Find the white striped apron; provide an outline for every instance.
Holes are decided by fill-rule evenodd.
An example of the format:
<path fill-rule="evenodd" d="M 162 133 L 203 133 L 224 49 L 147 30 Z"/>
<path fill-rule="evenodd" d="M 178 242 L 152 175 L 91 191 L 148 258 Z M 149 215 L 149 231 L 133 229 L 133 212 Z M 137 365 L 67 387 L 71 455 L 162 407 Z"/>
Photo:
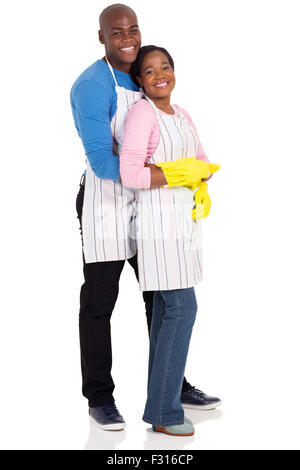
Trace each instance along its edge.
<path fill-rule="evenodd" d="M 202 241 L 201 222 L 193 220 L 190 212 L 194 205 L 194 192 L 185 187 L 177 187 L 171 188 L 163 186 L 158 188 L 144 189 L 137 191 L 136 230 L 140 290 L 146 291 L 153 290 L 168 290 L 190 288 L 202 280 Z M 178 117 L 174 115 L 161 114 L 153 102 L 146 96 L 155 111 L 158 120 L 160 131 L 160 140 L 157 148 L 149 161 L 151 163 L 174 160 L 184 157 L 197 156 L 198 138 L 192 126 L 181 112 Z"/>
<path fill-rule="evenodd" d="M 128 259 L 132 257 L 136 254 L 136 244 L 135 237 L 131 237 L 130 235 L 134 229 L 135 217 L 135 190 L 124 187 L 121 183 L 110 180 L 97 177 L 91 168 L 87 159 L 87 162 L 82 219 L 83 252 L 86 263 L 109 261 Z M 111 122 L 111 129 L 113 137 L 120 145 L 123 141 L 124 126 L 127 113 L 132 104 L 140 99 L 143 95 L 142 91 L 137 92 L 118 86 L 113 69 L 107 60 L 108 66 L 114 79 L 117 96 L 117 108 L 114 116 Z"/>

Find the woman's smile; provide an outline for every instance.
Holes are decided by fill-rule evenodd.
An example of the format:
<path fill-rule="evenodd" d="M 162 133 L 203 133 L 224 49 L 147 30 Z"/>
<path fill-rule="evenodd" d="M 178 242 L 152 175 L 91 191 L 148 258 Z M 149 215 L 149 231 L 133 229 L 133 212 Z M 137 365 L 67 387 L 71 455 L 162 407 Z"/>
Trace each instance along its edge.
<path fill-rule="evenodd" d="M 139 80 L 140 85 L 142 86 L 149 97 L 155 101 L 157 99 L 160 103 L 168 108 L 171 93 L 175 85 L 175 77 L 173 69 L 166 55 L 159 51 L 154 51 L 147 54 L 143 60 L 141 68 L 141 76 Z"/>
<path fill-rule="evenodd" d="M 153 85 L 157 88 L 166 88 L 168 86 L 169 82 L 170 81 L 160 81 L 155 84 Z"/>

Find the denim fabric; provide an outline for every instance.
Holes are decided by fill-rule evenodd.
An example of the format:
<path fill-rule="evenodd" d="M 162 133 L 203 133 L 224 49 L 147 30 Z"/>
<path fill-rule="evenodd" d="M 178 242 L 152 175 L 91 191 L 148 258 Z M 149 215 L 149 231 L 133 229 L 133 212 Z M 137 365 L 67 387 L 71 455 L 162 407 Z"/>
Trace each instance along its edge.
<path fill-rule="evenodd" d="M 111 375 L 112 359 L 110 320 L 118 294 L 119 279 L 126 260 L 108 262 L 86 263 L 83 256 L 84 283 L 81 288 L 80 299 L 79 329 L 80 337 L 81 364 L 82 376 L 82 393 L 87 398 L 90 407 L 97 407 L 113 401 L 114 382 Z M 145 291 L 143 292 L 149 336 L 152 317 L 153 291 Z M 84 184 L 80 182 L 80 188 L 76 200 L 76 208 L 81 230 L 81 222 L 84 197 Z M 128 260 L 138 280 L 137 255 Z M 182 392 L 187 391 L 191 385 L 184 379 L 182 388 Z M 133 328 L 124 333 L 128 339 L 134 330 L 134 324 Z M 134 390 L 135 382 L 128 384 Z M 137 375 L 135 381 L 140 380 Z"/>
<path fill-rule="evenodd" d="M 168 426 L 184 423 L 184 413 L 180 399 L 189 345 L 197 310 L 197 305 L 194 288 L 180 289 L 168 291 L 155 291 L 153 301 L 153 309 L 150 336 L 150 345 L 148 375 L 148 395 L 143 417 L 144 421 L 155 425 Z"/>

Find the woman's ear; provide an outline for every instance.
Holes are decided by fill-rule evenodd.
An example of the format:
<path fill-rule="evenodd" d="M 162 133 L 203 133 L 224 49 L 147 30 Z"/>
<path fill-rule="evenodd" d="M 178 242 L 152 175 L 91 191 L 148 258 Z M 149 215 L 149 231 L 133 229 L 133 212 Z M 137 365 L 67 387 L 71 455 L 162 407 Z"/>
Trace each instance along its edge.
<path fill-rule="evenodd" d="M 141 78 L 140 77 L 136 77 L 136 79 L 140 86 L 141 87 L 143 88 L 143 83 Z"/>

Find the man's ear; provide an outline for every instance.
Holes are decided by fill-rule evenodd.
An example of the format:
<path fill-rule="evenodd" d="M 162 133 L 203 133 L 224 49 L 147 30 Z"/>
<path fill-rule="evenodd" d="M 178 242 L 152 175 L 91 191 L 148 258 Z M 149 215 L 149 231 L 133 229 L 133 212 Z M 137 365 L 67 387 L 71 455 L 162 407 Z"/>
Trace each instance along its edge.
<path fill-rule="evenodd" d="M 104 36 L 102 30 L 99 30 L 98 33 L 99 40 L 101 44 L 105 44 Z"/>

